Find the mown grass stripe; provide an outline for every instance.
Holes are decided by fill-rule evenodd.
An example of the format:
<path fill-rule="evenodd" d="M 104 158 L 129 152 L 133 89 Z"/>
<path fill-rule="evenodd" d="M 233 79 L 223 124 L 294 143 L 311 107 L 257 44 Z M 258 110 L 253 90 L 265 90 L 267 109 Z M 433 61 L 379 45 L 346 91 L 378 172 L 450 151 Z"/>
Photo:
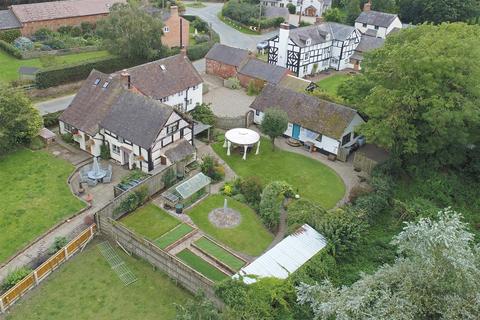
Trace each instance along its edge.
<path fill-rule="evenodd" d="M 181 260 L 186 264 L 194 269 L 206 277 L 216 282 L 221 281 L 229 276 L 222 272 L 212 265 L 198 256 L 188 249 L 185 249 L 176 255 Z"/>
<path fill-rule="evenodd" d="M 204 251 L 217 259 L 234 270 L 237 271 L 246 263 L 210 240 L 204 237 L 202 237 L 195 242 L 195 245 Z"/>
<path fill-rule="evenodd" d="M 174 243 L 178 240 L 192 231 L 193 231 L 193 228 L 187 224 L 180 224 L 180 225 L 169 231 L 154 241 L 161 249 L 165 249 L 166 248 L 170 245 Z"/>

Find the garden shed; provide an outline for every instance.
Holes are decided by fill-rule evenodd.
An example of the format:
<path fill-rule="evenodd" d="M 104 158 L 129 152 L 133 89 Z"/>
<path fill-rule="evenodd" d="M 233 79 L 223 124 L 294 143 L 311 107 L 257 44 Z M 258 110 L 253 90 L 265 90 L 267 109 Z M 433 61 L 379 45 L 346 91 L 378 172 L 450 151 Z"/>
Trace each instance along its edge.
<path fill-rule="evenodd" d="M 180 205 L 182 209 L 192 204 L 201 197 L 206 194 L 210 193 L 210 189 L 211 179 L 207 176 L 200 172 L 191 177 L 186 180 L 179 183 L 175 185 L 163 193 L 162 197 L 167 207 L 176 208 Z"/>
<path fill-rule="evenodd" d="M 256 282 L 256 277 L 273 277 L 281 279 L 285 279 L 304 264 L 327 245 L 326 238 L 306 223 L 305 224 L 292 234 L 284 239 L 247 266 L 243 267 L 233 278 L 237 278 L 242 277 L 244 283 L 250 284 Z M 249 277 L 250 274 L 255 277 Z"/>

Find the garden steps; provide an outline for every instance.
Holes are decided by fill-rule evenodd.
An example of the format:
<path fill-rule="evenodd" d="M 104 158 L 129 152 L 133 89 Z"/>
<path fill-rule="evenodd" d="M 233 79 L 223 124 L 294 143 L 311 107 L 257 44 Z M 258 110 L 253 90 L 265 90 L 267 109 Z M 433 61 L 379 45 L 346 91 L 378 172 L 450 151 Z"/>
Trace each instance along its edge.
<path fill-rule="evenodd" d="M 182 241 L 178 243 L 173 246 L 168 247 L 167 250 L 170 254 L 175 255 L 187 248 L 191 248 L 192 243 L 203 237 L 203 233 L 201 233 L 198 229 L 194 229 L 194 231 L 189 234 L 187 238 L 186 238 Z"/>

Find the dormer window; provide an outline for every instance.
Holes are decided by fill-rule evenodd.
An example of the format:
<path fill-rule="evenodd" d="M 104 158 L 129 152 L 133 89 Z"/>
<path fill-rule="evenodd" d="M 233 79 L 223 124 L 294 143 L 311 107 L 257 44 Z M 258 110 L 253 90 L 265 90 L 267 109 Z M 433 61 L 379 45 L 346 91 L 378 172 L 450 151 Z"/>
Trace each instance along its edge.
<path fill-rule="evenodd" d="M 375 30 L 378 30 L 379 28 L 379 26 L 374 26 Z"/>
<path fill-rule="evenodd" d="M 307 46 L 311 45 L 311 39 L 310 38 L 306 40 L 306 44 Z"/>
<path fill-rule="evenodd" d="M 363 25 L 361 25 L 365 28 L 367 28 L 367 23 L 363 23 Z"/>

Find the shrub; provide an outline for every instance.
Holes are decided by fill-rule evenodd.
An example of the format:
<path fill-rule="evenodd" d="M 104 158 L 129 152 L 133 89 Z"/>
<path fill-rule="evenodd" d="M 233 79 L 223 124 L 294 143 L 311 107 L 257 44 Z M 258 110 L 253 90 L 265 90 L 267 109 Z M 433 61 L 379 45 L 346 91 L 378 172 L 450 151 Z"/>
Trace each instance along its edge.
<path fill-rule="evenodd" d="M 256 85 L 255 80 L 250 80 L 248 86 L 247 91 L 247 95 L 251 96 L 258 95 L 260 91 L 258 87 Z"/>
<path fill-rule="evenodd" d="M 0 34 L 0 40 L 2 40 L 10 44 L 13 43 L 16 38 L 21 37 L 21 33 L 20 30 L 16 29 L 11 29 L 13 30 L 9 30 L 1 31 Z"/>
<path fill-rule="evenodd" d="M 324 208 L 308 199 L 300 199 L 294 201 L 288 205 L 287 211 L 288 213 L 287 221 L 288 229 L 288 233 L 292 233 L 298 229 L 301 226 L 306 223 L 315 228 L 318 223 L 318 220 L 327 215 L 327 211 Z"/>
<path fill-rule="evenodd" d="M 9 273 L 2 284 L 2 290 L 7 290 L 11 288 L 31 273 L 34 271 L 30 269 L 25 267 L 21 267 L 21 268 L 15 270 Z"/>
<path fill-rule="evenodd" d="M 421 218 L 425 218 L 429 217 L 433 218 L 441 210 L 435 204 L 428 200 L 422 197 L 413 197 L 415 198 L 404 201 L 394 199 L 394 211 L 397 216 L 402 220 L 411 220 Z"/>
<path fill-rule="evenodd" d="M 200 43 L 208 42 L 210 39 L 211 38 L 207 35 L 203 34 L 196 34 L 194 37 L 195 40 L 197 44 Z"/>
<path fill-rule="evenodd" d="M 296 6 L 294 4 L 290 3 L 288 3 L 287 6 L 286 6 L 290 14 L 295 14 L 296 12 Z"/>
<path fill-rule="evenodd" d="M 235 194 L 232 198 L 235 200 L 240 202 L 243 203 L 247 204 L 247 201 L 244 195 L 242 194 Z"/>
<path fill-rule="evenodd" d="M 63 84 L 82 80 L 88 77 L 92 69 L 95 69 L 105 73 L 111 73 L 139 63 L 139 62 L 124 59 L 116 57 L 105 57 L 107 58 L 102 58 L 74 64 L 58 66 L 53 67 L 41 70 L 36 74 L 36 85 L 38 89 L 43 89 Z"/>
<path fill-rule="evenodd" d="M 311 26 L 312 24 L 312 23 L 302 20 L 301 20 L 299 24 L 299 27 Z"/>
<path fill-rule="evenodd" d="M 82 31 L 80 27 L 76 26 L 71 29 L 70 34 L 73 37 L 80 37 L 82 35 Z"/>
<path fill-rule="evenodd" d="M 62 26 L 57 29 L 57 32 L 61 34 L 67 35 L 70 34 L 71 30 L 72 30 L 72 26 L 64 25 L 66 26 Z"/>
<path fill-rule="evenodd" d="M 199 32 L 205 32 L 205 33 L 209 31 L 209 27 L 208 23 L 197 17 L 192 22 L 192 26 Z"/>
<path fill-rule="evenodd" d="M 230 1 L 226 2 L 222 9 L 222 15 L 227 17 L 233 20 L 241 23 L 245 25 L 249 24 L 252 18 L 259 19 L 259 10 L 258 5 L 246 2 L 235 0 Z"/>
<path fill-rule="evenodd" d="M 116 215 L 123 214 L 134 211 L 136 209 L 143 204 L 146 200 L 148 196 L 148 188 L 144 186 L 145 187 L 140 187 L 139 189 L 132 192 L 119 204 L 119 206 L 114 209 L 113 213 Z"/>
<path fill-rule="evenodd" d="M 170 187 L 175 183 L 176 179 L 176 175 L 173 169 L 172 168 L 168 168 L 164 175 L 163 174 L 162 180 L 164 183 L 165 188 L 169 188 Z"/>
<path fill-rule="evenodd" d="M 187 48 L 187 55 L 189 59 L 193 61 L 201 59 L 206 55 L 213 45 L 215 43 L 211 42 L 205 42 L 198 44 L 194 45 Z"/>
<path fill-rule="evenodd" d="M 293 195 L 293 190 L 291 186 L 285 182 L 281 181 L 274 181 L 267 185 L 264 189 L 262 193 L 259 208 L 259 214 L 265 226 L 271 230 L 275 230 L 278 226 L 281 208 L 282 208 L 282 200 Z"/>
<path fill-rule="evenodd" d="M 193 119 L 202 123 L 209 125 L 214 125 L 215 121 L 215 117 L 213 112 L 211 108 L 211 103 L 203 103 L 199 105 L 198 105 L 192 110 L 190 114 L 192 115 Z"/>
<path fill-rule="evenodd" d="M 55 237 L 54 242 L 50 247 L 48 251 L 48 252 L 51 256 L 64 247 L 68 244 L 68 241 L 66 237 L 61 236 L 59 237 Z"/>
<path fill-rule="evenodd" d="M 22 58 L 22 54 L 20 50 L 12 45 L 6 42 L 7 41 L 0 40 L 0 49 L 4 51 L 8 54 L 18 59 L 20 59 Z"/>
<path fill-rule="evenodd" d="M 42 41 L 47 39 L 51 37 L 53 33 L 52 31 L 46 28 L 42 28 L 38 30 L 34 33 L 36 40 Z"/>
<path fill-rule="evenodd" d="M 217 158 L 216 160 L 213 156 L 207 155 L 202 158 L 201 170 L 204 174 L 208 176 L 215 182 L 217 182 L 223 179 L 225 174 L 223 167 L 219 164 Z"/>
<path fill-rule="evenodd" d="M 351 203 L 356 201 L 359 197 L 364 196 L 368 194 L 373 191 L 372 187 L 368 186 L 355 185 L 350 191 L 349 194 L 348 199 Z"/>
<path fill-rule="evenodd" d="M 263 186 L 259 178 L 255 176 L 249 176 L 244 179 L 240 180 L 239 186 L 239 190 L 241 194 L 245 197 L 247 203 L 253 208 L 258 210 L 261 199 L 262 192 Z"/>
<path fill-rule="evenodd" d="M 65 133 L 61 135 L 62 140 L 66 142 L 66 143 L 73 144 L 74 142 L 73 135 L 70 133 Z"/>
<path fill-rule="evenodd" d="M 111 156 L 110 153 L 110 149 L 108 145 L 104 144 L 103 143 L 100 147 L 100 155 L 101 159 L 105 160 L 109 160 Z"/>
<path fill-rule="evenodd" d="M 40 150 L 44 148 L 45 147 L 45 143 L 43 141 L 40 137 L 37 136 L 33 138 L 32 139 L 30 142 L 29 147 L 31 150 Z"/>
<path fill-rule="evenodd" d="M 235 90 L 240 88 L 240 82 L 238 78 L 234 77 L 231 77 L 226 80 L 225 81 L 224 86 Z"/>
<path fill-rule="evenodd" d="M 93 33 L 94 29 L 94 25 L 92 23 L 88 22 L 82 22 L 80 26 L 81 30 L 84 35 Z"/>
<path fill-rule="evenodd" d="M 52 38 L 45 41 L 44 44 L 50 47 L 55 50 L 64 49 L 66 48 L 66 46 L 64 42 L 62 40 L 54 38 Z"/>
<path fill-rule="evenodd" d="M 63 112 L 65 110 L 60 110 L 60 111 L 49 113 L 46 114 L 42 116 L 43 120 L 44 127 L 50 128 L 53 127 L 57 126 L 59 123 L 59 117 Z"/>

